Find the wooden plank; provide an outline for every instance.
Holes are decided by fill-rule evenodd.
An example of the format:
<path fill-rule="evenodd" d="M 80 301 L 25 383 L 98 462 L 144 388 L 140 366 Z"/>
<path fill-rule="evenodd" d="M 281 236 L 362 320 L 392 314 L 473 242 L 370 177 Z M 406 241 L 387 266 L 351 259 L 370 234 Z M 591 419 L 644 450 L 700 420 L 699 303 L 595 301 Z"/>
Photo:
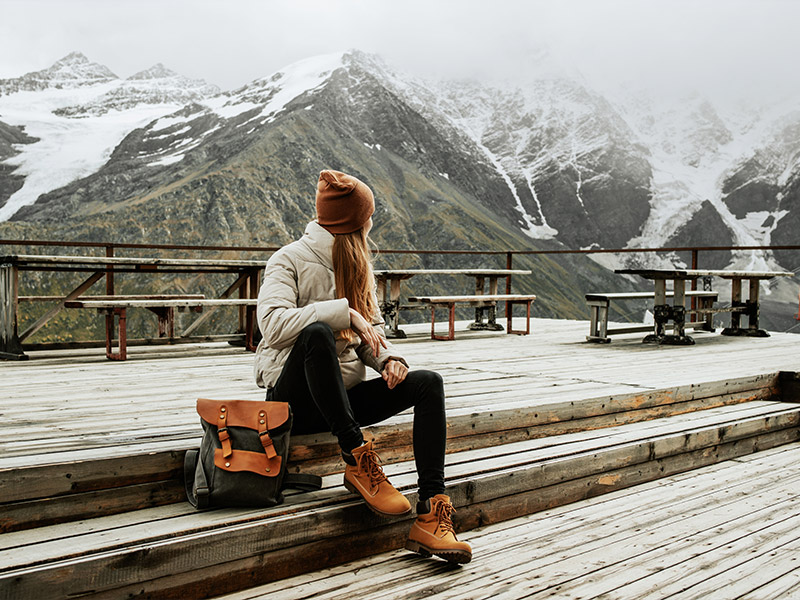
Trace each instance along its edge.
<path fill-rule="evenodd" d="M 586 300 L 612 300 L 635 299 L 650 299 L 655 297 L 655 292 L 615 292 L 613 293 L 589 293 L 585 294 Z M 717 297 L 719 292 L 710 291 L 686 290 L 684 295 L 692 297 Z M 665 297 L 673 297 L 674 292 L 669 290 L 665 292 Z"/>
<path fill-rule="evenodd" d="M 43 255 L 13 255 L 14 262 L 21 266 L 80 265 L 78 266 L 117 265 L 142 266 L 140 265 L 183 267 L 189 266 L 208 267 L 264 267 L 267 261 L 253 260 L 206 259 L 186 259 L 143 257 L 115 257 L 93 256 Z"/>
<path fill-rule="evenodd" d="M 204 299 L 206 295 L 200 294 L 161 294 L 145 295 L 141 294 L 133 295 L 84 295 L 79 297 L 83 300 L 92 301 L 117 300 L 159 300 L 182 299 Z M 18 301 L 37 302 L 42 302 L 59 301 L 64 300 L 64 296 L 19 296 Z"/>
<path fill-rule="evenodd" d="M 733 562 L 741 562 L 751 550 L 755 556 L 760 545 L 792 533 L 800 523 L 800 515 L 792 515 L 789 506 L 796 502 L 797 495 L 765 506 L 763 496 L 756 495 L 723 512 L 708 510 L 698 515 L 690 515 L 680 523 L 672 523 L 669 529 L 640 545 L 633 545 L 630 540 L 608 546 L 608 554 L 614 558 L 608 561 L 579 562 L 573 559 L 560 567 L 571 571 L 572 579 L 558 586 L 559 593 L 574 595 L 589 593 L 596 595 L 613 592 L 616 597 L 635 599 L 651 597 L 652 589 L 658 589 L 662 594 L 678 593 L 687 598 L 704 597 L 685 592 L 695 583 L 711 579 L 716 568 L 726 568 L 725 560 L 733 555 Z M 547 592 L 543 590 L 530 598 L 544 597 Z M 721 564 L 716 565 L 717 558 Z"/>
<path fill-rule="evenodd" d="M 384 277 L 393 276 L 398 277 L 402 276 L 425 275 L 437 274 L 438 275 L 448 275 L 487 276 L 503 276 L 510 275 L 531 274 L 531 270 L 509 269 L 377 269 L 373 271 L 376 276 Z"/>
<path fill-rule="evenodd" d="M 707 544 L 704 552 L 692 554 L 691 559 L 676 564 L 677 557 L 672 557 L 670 566 L 665 568 L 657 577 L 645 578 L 636 582 L 636 586 L 626 585 L 613 591 L 628 598 L 647 598 L 655 585 L 664 594 L 674 593 L 686 600 L 704 600 L 710 598 L 738 598 L 747 593 L 752 592 L 780 577 L 797 570 L 797 552 L 800 548 L 800 535 L 797 531 L 798 522 L 791 517 L 785 517 L 786 509 L 779 504 L 772 515 L 762 517 L 761 521 L 776 519 L 762 527 L 751 521 L 738 520 L 736 524 L 739 529 L 733 534 L 739 537 L 727 542 L 719 537 L 714 541 L 715 545 Z M 649 582 L 652 587 L 647 591 L 641 588 Z M 779 597 L 761 595 L 761 599 Z M 658 560 L 649 562 L 658 566 Z"/>
<path fill-rule="evenodd" d="M 525 301 L 530 300 L 532 301 L 536 299 L 536 295 L 502 294 L 483 294 L 481 295 L 464 295 L 442 296 L 409 296 L 407 301 L 414 302 L 421 302 L 435 304 L 447 304 L 455 302 L 460 303 L 483 302 L 512 301 Z"/>
<path fill-rule="evenodd" d="M 793 570 L 776 578 L 769 582 L 740 596 L 739 600 L 762 600 L 765 598 L 785 598 L 790 599 L 800 597 L 800 573 L 795 566 Z M 796 560 L 796 550 L 793 555 L 786 558 L 789 560 Z M 783 562 L 779 563 L 779 569 Z"/>
<path fill-rule="evenodd" d="M 753 278 L 769 278 L 783 276 L 793 277 L 794 273 L 786 271 L 752 271 L 729 269 L 722 270 L 706 269 L 617 269 L 614 273 L 639 275 L 646 278 L 663 278 L 668 279 L 679 278 L 695 278 L 703 276 L 711 276 L 715 277 L 748 279 Z"/>
<path fill-rule="evenodd" d="M 205 307 L 236 306 L 256 306 L 257 299 L 226 298 L 228 299 L 141 299 L 73 300 L 63 302 L 67 308 L 131 308 L 172 307 L 200 308 Z"/>
<path fill-rule="evenodd" d="M 82 520 L 104 515 L 110 515 L 170 504 L 186 502 L 186 495 L 182 481 L 176 477 L 175 479 L 131 485 L 121 485 L 116 482 L 114 486 L 96 491 L 76 493 L 54 499 L 48 498 L 19 502 L 3 503 L 0 507 L 0 533 L 23 530 L 59 523 Z"/>

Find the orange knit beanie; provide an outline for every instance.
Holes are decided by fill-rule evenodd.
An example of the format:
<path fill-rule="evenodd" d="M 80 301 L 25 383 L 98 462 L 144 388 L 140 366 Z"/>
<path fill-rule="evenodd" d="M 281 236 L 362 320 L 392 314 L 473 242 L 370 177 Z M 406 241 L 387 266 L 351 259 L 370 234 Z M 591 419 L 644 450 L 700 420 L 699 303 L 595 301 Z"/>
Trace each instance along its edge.
<path fill-rule="evenodd" d="M 330 170 L 322 170 L 317 185 L 316 200 L 317 220 L 320 225 L 324 227 L 332 234 L 341 234 L 354 232 L 363 227 L 372 215 L 375 207 L 373 194 L 369 187 L 357 178 L 338 171 Z"/>

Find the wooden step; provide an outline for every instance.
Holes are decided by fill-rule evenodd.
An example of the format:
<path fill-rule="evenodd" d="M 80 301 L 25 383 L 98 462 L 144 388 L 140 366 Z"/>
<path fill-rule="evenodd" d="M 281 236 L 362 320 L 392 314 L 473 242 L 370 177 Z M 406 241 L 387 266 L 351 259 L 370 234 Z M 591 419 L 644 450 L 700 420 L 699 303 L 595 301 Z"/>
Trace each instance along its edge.
<path fill-rule="evenodd" d="M 197 513 L 184 503 L 0 535 L 0 598 L 18 599 L 52 597 L 54 589 L 63 597 L 89 594 L 107 598 L 140 594 L 167 598 L 204 597 L 244 588 L 402 546 L 412 517 L 382 520 L 341 487 L 341 474 L 326 475 L 322 491 L 289 496 L 284 505 L 264 510 L 217 510 Z M 777 401 L 756 400 L 652 420 L 455 452 L 447 456 L 447 490 L 458 510 L 455 524 L 463 531 L 743 455 L 800 439 L 800 405 Z M 413 463 L 402 461 L 386 466 L 393 483 L 414 502 L 416 498 Z"/>
<path fill-rule="evenodd" d="M 7 456 L 0 459 L 0 533 L 141 509 L 183 501 L 182 467 L 184 450 L 198 446 L 201 432 L 198 420 L 190 434 L 180 433 L 176 439 L 170 439 L 170 428 L 163 428 L 163 441 L 102 447 L 59 453 Z M 485 409 L 477 412 L 473 403 L 453 408 L 448 398 L 448 452 L 456 452 L 575 432 L 594 430 L 749 401 L 774 399 L 780 395 L 780 375 L 775 373 L 712 383 L 696 384 L 635 394 L 621 394 L 576 400 L 541 401 L 531 406 L 523 389 L 517 398 L 505 393 L 502 403 L 492 404 L 492 395 L 498 393 L 497 384 L 484 388 L 483 381 L 469 381 L 452 386 L 451 393 L 458 399 L 462 385 L 471 386 L 471 395 L 486 394 Z M 329 434 L 293 436 L 290 460 L 292 470 L 325 475 L 341 472 L 343 467 L 335 439 Z M 381 457 L 385 464 L 409 460 L 412 456 L 411 440 L 412 416 L 404 414 L 383 424 L 368 428 L 365 433 L 379 441 Z"/>

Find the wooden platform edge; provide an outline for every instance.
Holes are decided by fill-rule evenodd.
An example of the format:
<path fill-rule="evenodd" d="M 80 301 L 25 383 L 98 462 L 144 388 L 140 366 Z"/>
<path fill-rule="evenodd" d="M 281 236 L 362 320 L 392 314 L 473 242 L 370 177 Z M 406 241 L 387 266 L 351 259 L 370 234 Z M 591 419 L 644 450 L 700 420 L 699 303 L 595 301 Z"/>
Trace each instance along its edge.
<path fill-rule="evenodd" d="M 182 471 L 184 451 L 199 444 L 199 435 L 187 440 L 185 448 L 147 453 L 146 447 L 134 448 L 127 454 L 106 458 L 58 462 L 28 467 L 0 467 L 0 533 L 112 514 L 182 501 Z M 551 436 L 605 428 L 753 400 L 773 400 L 780 394 L 780 373 L 771 373 L 728 381 L 689 385 L 647 392 L 599 397 L 582 401 L 483 412 L 459 411 L 448 419 L 447 452 L 451 453 Z M 289 470 L 323 475 L 339 472 L 343 469 L 334 437 L 326 434 L 293 436 Z M 410 420 L 399 424 L 379 425 L 366 429 L 367 435 L 379 441 L 378 449 L 385 464 L 410 460 L 413 456 Z"/>

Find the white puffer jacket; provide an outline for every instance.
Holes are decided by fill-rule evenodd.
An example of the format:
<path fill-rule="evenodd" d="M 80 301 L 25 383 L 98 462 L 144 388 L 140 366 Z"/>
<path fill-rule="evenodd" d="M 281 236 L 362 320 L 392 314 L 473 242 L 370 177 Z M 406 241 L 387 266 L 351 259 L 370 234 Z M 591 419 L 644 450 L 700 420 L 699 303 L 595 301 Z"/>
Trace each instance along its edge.
<path fill-rule="evenodd" d="M 296 339 L 305 327 L 315 322 L 326 322 L 335 333 L 350 326 L 349 307 L 347 299 L 335 299 L 335 284 L 332 261 L 333 235 L 314 221 L 309 223 L 302 238 L 280 249 L 268 260 L 257 304 L 257 319 L 263 337 L 256 351 L 255 370 L 256 383 L 261 387 L 274 387 Z M 407 364 L 404 358 L 387 342 L 388 348 L 382 348 L 378 357 L 357 336 L 353 342 L 337 339 L 336 346 L 344 384 L 347 389 L 366 379 L 366 365 L 380 372 L 388 359 L 393 358 Z M 372 317 L 372 325 L 381 337 L 385 337 L 383 329 L 384 322 L 379 313 Z"/>

